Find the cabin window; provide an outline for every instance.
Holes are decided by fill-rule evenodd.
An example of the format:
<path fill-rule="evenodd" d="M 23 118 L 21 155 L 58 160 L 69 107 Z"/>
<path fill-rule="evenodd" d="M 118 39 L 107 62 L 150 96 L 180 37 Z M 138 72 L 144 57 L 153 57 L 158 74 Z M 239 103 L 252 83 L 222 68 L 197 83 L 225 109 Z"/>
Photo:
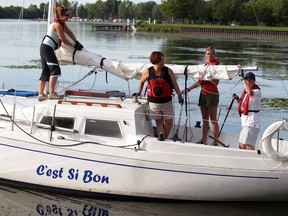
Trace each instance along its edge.
<path fill-rule="evenodd" d="M 117 138 L 121 138 L 122 137 L 121 132 L 119 125 L 117 121 L 100 120 L 92 119 L 87 119 L 86 121 L 85 134 L 90 135 L 101 136 Z"/>
<path fill-rule="evenodd" d="M 64 117 L 55 117 L 54 120 L 54 126 L 56 126 L 69 129 L 74 129 L 75 118 L 74 120 L 74 118 Z M 52 116 L 45 116 L 41 119 L 40 123 L 48 125 L 51 125 L 52 121 Z"/>

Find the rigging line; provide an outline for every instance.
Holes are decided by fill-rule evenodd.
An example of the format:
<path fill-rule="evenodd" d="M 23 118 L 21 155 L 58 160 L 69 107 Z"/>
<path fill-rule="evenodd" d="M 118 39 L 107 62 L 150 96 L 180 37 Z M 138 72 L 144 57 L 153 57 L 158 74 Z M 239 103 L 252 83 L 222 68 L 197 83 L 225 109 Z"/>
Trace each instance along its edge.
<path fill-rule="evenodd" d="M 258 28 L 261 34 L 264 32 L 262 31 L 260 23 L 253 4 L 252 2 L 251 6 L 252 4 L 252 9 L 258 26 Z M 273 65 L 274 63 L 275 68 L 277 68 L 276 65 L 277 67 L 275 60 L 275 59 L 272 54 L 271 50 L 268 44 L 267 45 L 267 41 L 265 44 L 269 52 L 270 56 L 272 59 Z M 281 82 L 287 95 L 288 95 L 288 91 L 282 78 L 281 81 Z M 280 75 L 279 71 L 278 72 Z M 273 75 L 275 75 L 274 73 Z"/>
<path fill-rule="evenodd" d="M 20 23 L 21 19 L 23 21 L 24 10 L 24 6 L 23 7 L 22 5 L 20 12 L 19 11 L 19 16 L 18 18 L 16 27 L 11 40 L 8 40 L 12 43 L 11 44 L 10 48 L 11 47 L 8 51 L 8 56 L 6 65 L 9 65 L 10 57 L 12 56 L 13 50 L 13 44 L 15 43 L 16 37 L 17 36 L 19 35 L 18 32 L 20 31 L 20 40 L 21 38 L 22 33 L 21 29 L 19 30 Z M 1 79 L 2 86 L 4 86 L 4 77 L 6 77 L 6 73 L 8 69 L 8 67 L 5 67 L 4 72 Z M 20 47 L 19 45 L 18 48 L 18 62 L 19 64 Z M 23 6 L 24 4 L 24 2 L 23 0 Z M 16 80 L 17 79 L 13 80 L 16 81 Z"/>
<path fill-rule="evenodd" d="M 97 73 L 96 68 L 95 68 L 91 70 L 80 79 L 77 81 L 62 89 L 64 90 L 61 91 L 65 91 L 64 92 L 69 89 L 76 85 L 77 84 L 82 81 L 86 78 L 94 73 L 95 73 L 95 78 L 94 83 L 92 87 L 92 89 L 95 83 Z"/>

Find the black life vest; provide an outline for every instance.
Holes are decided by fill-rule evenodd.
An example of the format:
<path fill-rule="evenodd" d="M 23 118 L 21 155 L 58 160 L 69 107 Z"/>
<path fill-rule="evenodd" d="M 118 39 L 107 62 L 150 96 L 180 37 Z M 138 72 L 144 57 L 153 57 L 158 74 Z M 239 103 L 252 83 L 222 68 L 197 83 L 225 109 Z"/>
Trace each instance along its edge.
<path fill-rule="evenodd" d="M 172 98 L 172 82 L 170 76 L 168 72 L 168 67 L 165 66 L 162 68 L 160 76 L 155 76 L 155 70 L 153 66 L 149 68 L 149 75 L 147 81 L 148 81 L 147 92 L 148 97 L 153 100 L 150 100 L 151 102 L 160 99 L 160 102 L 162 98 L 165 101 L 170 101 Z"/>

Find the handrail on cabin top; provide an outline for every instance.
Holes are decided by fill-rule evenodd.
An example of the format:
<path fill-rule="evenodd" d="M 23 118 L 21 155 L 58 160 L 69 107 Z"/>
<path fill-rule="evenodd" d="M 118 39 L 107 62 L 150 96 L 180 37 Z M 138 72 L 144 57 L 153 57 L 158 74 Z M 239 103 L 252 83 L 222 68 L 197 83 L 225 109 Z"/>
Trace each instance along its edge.
<path fill-rule="evenodd" d="M 82 104 L 86 104 L 87 106 L 91 106 L 95 104 L 97 105 L 101 105 L 102 107 L 115 106 L 118 108 L 122 108 L 123 107 L 119 104 L 108 103 L 98 102 L 81 101 L 68 100 L 60 100 L 59 99 L 58 104 L 67 103 L 71 103 L 73 105 Z"/>

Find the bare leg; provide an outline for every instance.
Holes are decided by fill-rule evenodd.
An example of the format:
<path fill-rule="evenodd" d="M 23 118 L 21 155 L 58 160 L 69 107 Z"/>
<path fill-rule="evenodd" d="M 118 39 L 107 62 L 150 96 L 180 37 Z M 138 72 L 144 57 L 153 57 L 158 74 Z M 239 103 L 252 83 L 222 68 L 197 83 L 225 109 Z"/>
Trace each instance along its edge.
<path fill-rule="evenodd" d="M 159 138 L 159 134 L 162 133 L 165 138 L 165 131 L 163 118 L 162 118 L 160 119 L 154 120 L 156 121 L 157 131 L 158 136 Z"/>
<path fill-rule="evenodd" d="M 212 126 L 214 137 L 214 138 L 218 139 L 219 129 L 219 127 L 217 117 L 217 107 L 208 107 L 208 111 L 210 118 L 211 124 L 212 122 Z M 217 143 L 216 140 L 215 143 Z"/>
<path fill-rule="evenodd" d="M 52 77 L 51 75 L 49 82 L 49 93 L 50 95 L 54 93 L 56 84 L 57 82 L 58 77 Z"/>
<path fill-rule="evenodd" d="M 43 95 L 44 94 L 45 84 L 46 86 L 46 81 L 44 81 L 40 80 L 39 83 L 39 87 L 38 92 L 39 90 L 38 94 L 40 95 Z"/>
<path fill-rule="evenodd" d="M 201 109 L 202 119 L 203 123 L 202 132 L 202 140 L 205 144 L 206 143 L 208 135 L 209 127 L 209 121 L 208 108 L 206 107 L 202 106 L 200 107 Z"/>
<path fill-rule="evenodd" d="M 173 123 L 173 119 L 168 119 L 166 120 L 165 121 L 165 126 L 164 124 L 165 132 L 165 139 L 167 139 L 168 138 L 172 128 Z"/>

